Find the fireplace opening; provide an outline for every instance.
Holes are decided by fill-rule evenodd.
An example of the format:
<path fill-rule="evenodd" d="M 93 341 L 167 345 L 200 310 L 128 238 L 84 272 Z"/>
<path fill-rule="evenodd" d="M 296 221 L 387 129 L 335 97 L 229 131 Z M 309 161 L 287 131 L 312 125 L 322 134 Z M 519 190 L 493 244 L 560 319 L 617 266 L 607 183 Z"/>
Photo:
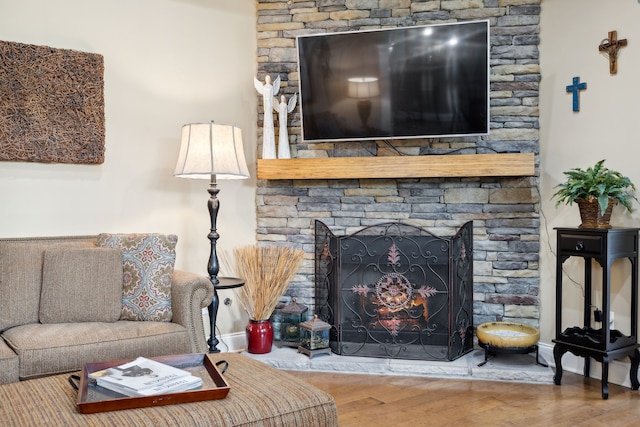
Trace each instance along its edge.
<path fill-rule="evenodd" d="M 473 223 L 468 221 L 453 236 L 443 237 L 437 236 L 425 229 L 398 222 L 385 223 L 367 227 L 347 236 L 337 236 L 321 221 L 315 221 L 315 307 L 319 317 L 331 325 L 330 345 L 333 352 L 341 355 L 426 360 L 454 360 L 473 349 Z"/>

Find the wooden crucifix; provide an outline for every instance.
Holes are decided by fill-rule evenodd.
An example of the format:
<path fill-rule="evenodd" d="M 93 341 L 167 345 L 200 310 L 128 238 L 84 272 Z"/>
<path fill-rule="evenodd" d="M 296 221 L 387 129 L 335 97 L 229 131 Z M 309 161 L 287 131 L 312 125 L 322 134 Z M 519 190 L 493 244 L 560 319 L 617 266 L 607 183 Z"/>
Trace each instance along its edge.
<path fill-rule="evenodd" d="M 619 50 L 623 47 L 627 46 L 627 39 L 617 40 L 617 32 L 616 30 L 608 32 L 608 38 L 602 41 L 599 46 L 599 51 L 604 53 L 608 56 L 609 60 L 610 70 L 610 74 L 617 74 L 617 58 Z"/>

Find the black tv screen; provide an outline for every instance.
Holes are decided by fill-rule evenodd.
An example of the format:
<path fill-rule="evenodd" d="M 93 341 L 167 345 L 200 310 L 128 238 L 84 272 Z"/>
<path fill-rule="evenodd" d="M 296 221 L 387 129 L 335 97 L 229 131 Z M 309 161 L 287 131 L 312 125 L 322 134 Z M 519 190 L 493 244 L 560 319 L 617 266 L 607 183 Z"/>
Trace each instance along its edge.
<path fill-rule="evenodd" d="M 297 38 L 302 126 L 303 141 L 322 141 L 416 138 L 489 134 L 489 21 L 467 22 L 367 31 L 301 36 Z"/>

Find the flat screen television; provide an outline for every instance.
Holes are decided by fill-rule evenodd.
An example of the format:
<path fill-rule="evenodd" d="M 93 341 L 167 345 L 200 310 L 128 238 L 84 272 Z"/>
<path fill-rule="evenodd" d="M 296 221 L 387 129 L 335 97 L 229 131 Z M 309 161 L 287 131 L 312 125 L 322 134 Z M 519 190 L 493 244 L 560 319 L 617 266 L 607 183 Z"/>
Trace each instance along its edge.
<path fill-rule="evenodd" d="M 297 40 L 302 128 L 303 141 L 326 141 L 419 138 L 484 135 L 489 133 L 489 22 L 484 20 L 378 30 L 298 36 Z"/>

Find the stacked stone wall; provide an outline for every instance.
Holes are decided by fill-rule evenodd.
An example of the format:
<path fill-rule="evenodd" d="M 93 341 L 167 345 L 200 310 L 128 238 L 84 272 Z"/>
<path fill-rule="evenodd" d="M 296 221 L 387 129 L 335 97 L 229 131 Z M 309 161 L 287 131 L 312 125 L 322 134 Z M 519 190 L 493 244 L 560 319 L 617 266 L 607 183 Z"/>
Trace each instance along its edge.
<path fill-rule="evenodd" d="M 427 228 L 436 235 L 450 236 L 467 220 L 474 221 L 474 322 L 509 320 L 537 325 L 539 317 L 539 283 L 538 260 L 540 230 L 538 177 L 506 178 L 470 178 L 310 180 L 280 180 L 258 181 L 257 197 L 258 241 L 264 244 L 288 244 L 303 248 L 307 254 L 304 265 L 286 293 L 313 307 L 314 284 L 314 219 L 322 220 L 337 235 L 348 234 L 368 225 L 391 221 L 400 221 Z M 301 140 L 299 108 L 288 117 L 292 157 L 337 157 L 383 155 L 414 155 L 511 152 L 533 152 L 538 160 L 539 138 L 538 101 L 540 74 L 538 51 L 540 0 L 257 0 L 258 78 L 280 76 L 282 93 L 288 96 L 298 91 L 296 36 L 318 33 L 365 30 L 482 19 L 489 19 L 491 35 L 490 81 L 491 129 L 489 136 L 476 137 L 326 143 L 306 143 Z M 257 112 L 259 129 L 262 125 L 262 106 L 261 101 Z M 261 152 L 261 134 L 259 130 L 258 156 Z"/>

